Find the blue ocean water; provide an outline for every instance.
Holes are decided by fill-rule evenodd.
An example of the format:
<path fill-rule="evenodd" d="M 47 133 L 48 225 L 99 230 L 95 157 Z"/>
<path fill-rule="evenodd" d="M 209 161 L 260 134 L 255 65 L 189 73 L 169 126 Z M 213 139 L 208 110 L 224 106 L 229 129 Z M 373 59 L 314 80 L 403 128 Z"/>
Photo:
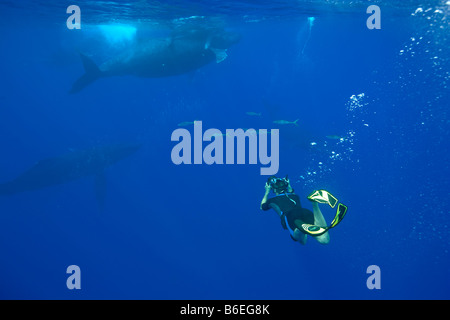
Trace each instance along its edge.
<path fill-rule="evenodd" d="M 105 169 L 106 192 L 103 210 L 97 203 L 92 175 L 50 187 L 0 197 L 0 297 L 4 299 L 450 299 L 449 216 L 449 60 L 449 1 L 371 1 L 381 9 L 381 29 L 368 29 L 367 1 L 125 1 L 76 1 L 81 10 L 81 29 L 67 29 L 69 1 L 0 1 L 0 151 L 0 183 L 13 180 L 41 160 L 85 149 L 120 143 L 142 143 L 141 150 Z M 349 208 L 345 219 L 330 232 L 331 243 L 323 246 L 310 237 L 304 247 L 291 239 L 274 211 L 263 212 L 259 209 L 267 176 L 260 175 L 261 164 L 174 164 L 170 156 L 175 143 L 170 138 L 181 122 L 202 121 L 203 129 L 279 129 L 279 177 L 287 174 L 304 207 L 312 209 L 305 196 L 315 189 L 328 189 Z M 227 50 L 228 57 L 220 63 L 213 62 L 187 74 L 162 78 L 112 77 L 99 79 L 78 93 L 69 94 L 72 84 L 84 73 L 79 53 L 86 54 L 98 64 L 114 58 L 143 38 L 168 38 L 173 27 L 192 24 L 212 25 L 241 34 L 242 39 Z M 66 283 L 69 265 L 78 265 L 81 271 L 81 289 L 68 290 Z M 381 289 L 368 289 L 368 266 L 379 265 Z M 334 211 L 322 206 L 326 221 L 333 219 Z M 273 123 L 277 120 L 298 120 L 298 125 Z M 192 124 L 185 127 L 193 134 Z"/>

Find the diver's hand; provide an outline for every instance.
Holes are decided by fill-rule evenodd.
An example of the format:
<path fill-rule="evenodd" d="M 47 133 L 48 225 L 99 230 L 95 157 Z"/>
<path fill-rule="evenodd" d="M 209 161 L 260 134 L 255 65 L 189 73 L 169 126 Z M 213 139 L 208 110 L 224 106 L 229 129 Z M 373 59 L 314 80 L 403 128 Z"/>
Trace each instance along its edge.
<path fill-rule="evenodd" d="M 271 189 L 270 185 L 266 182 L 265 187 L 265 193 L 263 199 L 262 199 L 260 208 L 263 210 L 263 206 L 267 201 L 269 194 L 269 193 Z"/>
<path fill-rule="evenodd" d="M 286 178 L 286 180 L 288 187 L 287 188 L 288 192 L 294 192 L 294 191 L 291 185 L 290 186 L 290 182 L 288 178 Z"/>

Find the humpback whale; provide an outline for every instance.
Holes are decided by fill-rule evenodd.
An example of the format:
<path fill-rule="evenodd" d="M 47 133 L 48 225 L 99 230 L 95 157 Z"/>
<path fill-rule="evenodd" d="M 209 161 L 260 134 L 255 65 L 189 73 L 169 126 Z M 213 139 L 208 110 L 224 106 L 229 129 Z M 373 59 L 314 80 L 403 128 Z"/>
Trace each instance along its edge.
<path fill-rule="evenodd" d="M 85 72 L 72 86 L 70 93 L 77 93 L 98 79 L 104 77 L 121 76 L 128 75 L 140 77 L 152 78 L 173 76 L 191 72 L 204 66 L 214 61 L 221 62 L 227 57 L 226 50 L 240 40 L 240 34 L 233 32 L 229 32 L 219 28 L 192 27 L 188 28 L 184 27 L 173 31 L 170 37 L 164 38 L 140 39 L 120 54 L 99 66 L 89 57 L 80 53 Z"/>
<path fill-rule="evenodd" d="M 87 176 L 95 176 L 96 192 L 97 199 L 102 206 L 105 193 L 105 186 L 104 169 L 129 156 L 136 152 L 142 146 L 137 144 L 130 145 L 112 145 L 92 148 L 80 151 L 74 151 L 57 157 L 49 158 L 38 161 L 35 165 L 13 180 L 0 184 L 0 195 L 9 195 L 27 191 L 35 190 L 65 183 Z"/>

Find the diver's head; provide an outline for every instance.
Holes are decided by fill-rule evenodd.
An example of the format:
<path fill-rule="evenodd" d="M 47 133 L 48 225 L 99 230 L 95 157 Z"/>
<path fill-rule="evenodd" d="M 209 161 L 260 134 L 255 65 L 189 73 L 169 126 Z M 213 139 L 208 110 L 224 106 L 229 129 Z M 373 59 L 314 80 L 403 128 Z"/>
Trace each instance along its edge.
<path fill-rule="evenodd" d="M 270 186 L 274 193 L 279 194 L 287 192 L 287 191 L 289 184 L 289 183 L 286 176 L 286 178 L 277 178 L 276 176 L 272 176 L 268 178 L 267 184 Z"/>

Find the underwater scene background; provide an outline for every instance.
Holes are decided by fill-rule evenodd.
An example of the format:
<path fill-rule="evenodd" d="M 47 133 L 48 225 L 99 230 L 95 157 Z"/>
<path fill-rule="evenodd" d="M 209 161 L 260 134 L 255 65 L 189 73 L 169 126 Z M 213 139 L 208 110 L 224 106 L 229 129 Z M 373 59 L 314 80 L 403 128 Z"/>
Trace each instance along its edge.
<path fill-rule="evenodd" d="M 450 1 L 326 1 L 199 1 L 0 1 L 0 298 L 9 299 L 450 299 L 449 222 L 449 46 Z M 305 247 L 292 240 L 281 226 L 276 212 L 259 210 L 268 176 L 261 175 L 262 164 L 174 164 L 170 155 L 177 142 L 170 140 L 175 129 L 184 128 L 194 134 L 193 122 L 201 120 L 204 129 L 279 129 L 279 177 L 288 176 L 304 208 L 312 209 L 306 196 L 316 189 L 327 189 L 349 207 L 344 220 L 330 231 L 331 242 L 324 246 L 309 238 Z M 170 47 L 201 33 L 200 29 L 239 34 L 239 40 L 215 53 L 217 59 L 174 75 L 157 77 L 135 76 L 144 69 L 141 59 L 130 69 L 96 79 L 77 92 L 69 92 L 85 71 L 80 56 L 100 67 L 135 57 L 123 54 L 154 38 Z M 66 285 L 69 265 L 78 265 L 81 271 L 81 290 L 69 290 Z M 381 10 L 381 29 L 369 29 L 367 6 L 376 4 Z M 81 29 L 68 29 L 69 5 L 80 7 Z M 381 289 L 368 289 L 369 265 L 379 266 Z M 52 159 L 66 159 L 66 164 L 87 170 L 73 176 L 63 167 L 56 168 Z M 111 146 L 138 146 L 132 153 L 107 149 Z M 203 39 L 201 50 L 208 50 L 214 43 L 210 35 Z M 175 61 L 186 67 L 192 60 L 187 53 Z M 18 179 L 31 168 L 39 168 L 39 175 Z M 326 221 L 331 221 L 335 211 L 322 205 Z M 115 158 L 102 163 L 106 154 Z"/>

